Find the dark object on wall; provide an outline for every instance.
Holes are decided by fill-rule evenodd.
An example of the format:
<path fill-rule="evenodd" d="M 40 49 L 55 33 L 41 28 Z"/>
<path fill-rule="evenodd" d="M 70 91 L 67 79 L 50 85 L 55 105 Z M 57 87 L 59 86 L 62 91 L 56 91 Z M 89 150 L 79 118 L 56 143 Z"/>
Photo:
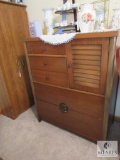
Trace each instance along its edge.
<path fill-rule="evenodd" d="M 116 54 L 116 58 L 117 68 L 119 76 L 120 78 L 120 46 L 118 49 L 117 47 Z"/>

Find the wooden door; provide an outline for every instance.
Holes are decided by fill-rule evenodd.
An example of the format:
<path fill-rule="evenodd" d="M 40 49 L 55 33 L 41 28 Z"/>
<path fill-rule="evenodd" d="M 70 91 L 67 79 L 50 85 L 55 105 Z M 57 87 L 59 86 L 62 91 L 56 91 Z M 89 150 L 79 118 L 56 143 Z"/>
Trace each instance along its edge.
<path fill-rule="evenodd" d="M 76 39 L 67 44 L 66 45 L 68 65 L 69 78 L 70 88 L 72 88 L 90 92 L 101 94 L 105 94 L 106 78 L 107 73 L 108 53 L 108 49 L 109 39 L 107 38 L 95 38 L 93 39 Z"/>
<path fill-rule="evenodd" d="M 14 115 L 18 115 L 20 111 L 20 104 L 17 92 L 16 83 L 17 72 L 15 60 L 15 52 L 12 39 L 12 35 L 11 31 L 9 15 L 9 9 L 8 5 L 4 4 L 0 4 L 0 28 L 1 32 L 0 37 L 0 45 L 1 53 L 0 51 L 1 71 L 2 69 L 4 79 L 6 86 L 10 101 L 11 104 L 10 105 L 12 109 L 12 111 Z"/>
<path fill-rule="evenodd" d="M 27 65 L 25 64 L 26 65 L 22 64 L 26 62 L 24 60 L 25 58 L 24 53 L 24 49 L 22 41 L 23 38 L 27 37 L 29 29 L 26 33 L 26 26 L 28 30 L 28 28 L 26 25 L 27 22 L 22 21 L 22 22 L 19 20 L 23 18 L 23 13 L 26 7 L 13 5 L 11 4 L 1 3 L 0 6 L 0 27 L 1 31 L 0 38 L 0 46 L 1 50 L 0 55 L 1 67 L 3 74 L 5 83 L 10 101 L 10 108 L 12 112 L 12 114 L 11 118 L 15 118 L 22 112 L 32 105 L 33 101 L 33 100 L 30 83 L 29 82 L 29 78 L 27 70 Z M 25 21 L 27 19 L 26 14 L 24 14 Z M 21 24 L 22 26 L 23 24 L 22 29 L 21 28 Z M 25 73 L 22 71 L 25 70 Z M 28 92 L 29 89 L 29 94 Z"/>
<path fill-rule="evenodd" d="M 24 89 L 26 92 L 27 97 L 28 101 L 27 102 L 27 106 L 26 106 L 27 108 L 33 105 L 34 102 L 33 97 L 32 90 L 31 86 L 30 79 L 28 71 L 27 63 L 25 53 L 24 43 L 23 41 L 26 37 L 29 38 L 30 36 L 29 28 L 28 23 L 29 25 L 28 21 L 28 17 L 27 15 L 26 8 L 24 7 L 19 7 L 18 13 L 18 17 L 20 14 L 21 18 L 19 18 L 19 32 L 20 30 L 19 39 L 19 44 L 21 48 L 21 51 L 19 53 L 19 57 L 22 61 L 24 63 L 20 65 L 24 65 L 22 67 L 22 75 L 23 73 L 22 81 L 24 85 Z M 25 107 L 25 105 L 24 104 L 23 110 L 26 110 L 24 109 Z M 22 56 L 22 60 L 21 58 Z"/>
<path fill-rule="evenodd" d="M 33 100 L 32 95 L 30 84 L 30 80 L 29 79 L 27 66 L 25 56 L 24 46 L 23 41 L 25 37 L 29 37 L 29 33 L 28 24 L 27 14 L 25 8 L 25 7 L 16 6 L 10 5 L 9 7 L 10 25 L 12 35 L 12 39 L 14 46 L 15 53 L 12 53 L 16 55 L 15 56 L 14 63 L 16 64 L 17 74 L 16 80 L 17 84 L 17 90 L 20 103 L 20 108 L 21 112 L 22 112 L 28 108 L 28 106 L 33 105 L 31 104 Z"/>

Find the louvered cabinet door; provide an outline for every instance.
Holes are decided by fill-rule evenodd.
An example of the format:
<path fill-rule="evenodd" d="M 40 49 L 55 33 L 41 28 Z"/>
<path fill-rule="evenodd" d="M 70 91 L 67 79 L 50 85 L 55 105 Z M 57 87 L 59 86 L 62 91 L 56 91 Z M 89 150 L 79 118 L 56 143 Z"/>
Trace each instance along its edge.
<path fill-rule="evenodd" d="M 107 72 L 108 55 L 108 51 L 109 39 L 107 38 L 102 38 L 96 39 L 98 38 L 92 38 L 94 39 L 88 38 L 90 39 L 75 39 L 70 43 L 66 44 L 67 55 L 68 63 L 67 61 L 69 77 L 70 88 L 79 89 L 79 90 L 91 92 L 100 94 L 104 95 L 105 93 L 106 80 Z"/>

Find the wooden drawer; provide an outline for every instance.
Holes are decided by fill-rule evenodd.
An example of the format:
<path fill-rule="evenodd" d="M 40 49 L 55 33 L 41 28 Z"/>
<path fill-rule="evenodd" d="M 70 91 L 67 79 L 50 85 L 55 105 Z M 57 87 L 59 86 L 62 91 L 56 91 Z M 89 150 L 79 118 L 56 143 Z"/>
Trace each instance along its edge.
<path fill-rule="evenodd" d="M 67 71 L 66 58 L 50 57 L 43 57 L 29 56 L 30 67 L 31 69 L 35 69 L 38 70 L 38 69 L 46 71 L 52 71 L 66 73 Z"/>
<path fill-rule="evenodd" d="M 45 43 L 41 41 L 37 41 L 39 42 L 27 42 L 27 46 L 28 54 L 45 54 L 56 55 L 60 54 L 58 55 L 65 55 L 66 53 L 65 49 L 65 45 L 64 44 L 58 45 L 52 45 Z"/>
<path fill-rule="evenodd" d="M 57 105 L 58 107 L 60 103 L 65 103 L 68 107 L 70 109 L 74 111 L 88 115 L 99 119 L 103 119 L 104 103 L 104 98 L 102 97 L 97 96 L 85 93 L 83 93 L 75 91 L 69 89 L 65 89 L 54 87 L 49 86 L 47 85 L 43 85 L 35 83 L 34 84 L 35 92 L 37 99 L 38 99 Z"/>
<path fill-rule="evenodd" d="M 42 119 L 55 124 L 66 129 L 73 131 L 83 136 L 91 139 L 96 141 L 97 140 L 101 140 L 102 134 L 102 121 L 99 120 L 95 118 L 88 116 L 85 115 L 77 112 L 71 111 L 73 110 L 68 110 L 68 112 L 66 113 L 62 112 L 59 107 L 59 106 L 42 101 L 39 101 L 38 99 L 37 103 L 38 113 Z"/>
<path fill-rule="evenodd" d="M 33 81 L 41 82 L 43 83 L 55 85 L 64 87 L 68 87 L 69 86 L 68 81 L 68 75 L 65 73 L 50 72 L 46 71 L 35 70 L 31 70 L 31 74 L 32 74 Z"/>

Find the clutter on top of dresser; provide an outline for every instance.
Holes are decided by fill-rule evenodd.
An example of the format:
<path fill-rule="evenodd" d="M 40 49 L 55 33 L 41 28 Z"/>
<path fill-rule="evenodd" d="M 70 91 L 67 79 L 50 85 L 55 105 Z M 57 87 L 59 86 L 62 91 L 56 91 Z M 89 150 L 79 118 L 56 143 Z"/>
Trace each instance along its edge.
<path fill-rule="evenodd" d="M 66 2 L 60 5 L 56 8 L 56 12 L 67 10 L 73 9 L 77 9 L 78 7 L 78 3 L 74 3 L 67 1 Z"/>
<path fill-rule="evenodd" d="M 16 3 L 23 4 L 23 0 L 11 0 L 11 2 Z"/>
<path fill-rule="evenodd" d="M 101 30 L 105 29 L 104 18 L 104 6 L 100 6 L 102 5 L 98 6 L 95 8 L 96 12 L 96 24 L 95 29 L 97 30 Z"/>
<path fill-rule="evenodd" d="M 62 15 L 62 22 L 56 22 L 54 27 L 55 29 L 59 29 L 57 33 L 61 34 L 62 33 L 66 33 L 67 30 L 67 33 L 72 32 L 90 32 L 99 31 L 103 31 L 106 29 L 108 29 L 108 25 L 109 9 L 109 0 L 105 0 L 95 1 L 91 3 L 85 3 L 81 4 L 75 3 L 75 0 L 72 0 L 72 4 L 69 0 L 63 0 L 63 4 L 59 5 L 56 9 L 56 12 L 54 13 L 58 14 L 58 13 Z M 69 21 L 66 19 L 66 15 L 72 13 L 74 13 L 74 19 L 73 21 Z M 78 11 L 78 15 L 77 13 Z"/>
<path fill-rule="evenodd" d="M 44 21 L 47 32 L 47 35 L 52 35 L 54 32 L 53 26 L 54 20 L 53 13 L 52 15 L 53 9 L 54 8 L 45 8 L 44 10 L 43 8 L 44 14 Z"/>
<path fill-rule="evenodd" d="M 77 12 L 78 4 L 74 2 L 76 1 L 74 0 L 71 1 L 71 2 L 68 0 L 63 0 L 63 4 L 59 5 L 56 9 L 55 14 L 59 14 L 62 15 L 62 21 L 60 22 L 55 23 L 55 24 L 54 28 L 58 30 L 53 34 L 59 34 L 68 33 L 72 33 L 77 31 L 76 20 L 77 22 Z M 74 14 L 74 19 L 70 21 L 67 20 L 66 15 L 68 15 L 69 14 Z"/>
<path fill-rule="evenodd" d="M 120 7 L 119 9 L 117 4 L 116 2 L 115 8 L 113 10 L 113 15 L 112 19 L 111 28 L 116 29 L 120 29 Z"/>
<path fill-rule="evenodd" d="M 78 9 L 78 24 L 81 31 L 82 32 L 93 32 L 94 30 L 95 23 L 96 19 L 96 13 L 93 7 L 93 4 L 91 3 L 85 3 L 87 4 L 82 4 L 80 5 L 80 9 Z"/>
<path fill-rule="evenodd" d="M 94 4 L 94 8 L 96 12 L 96 21 L 95 30 L 104 30 L 109 28 L 108 22 L 109 18 L 109 0 L 103 0 L 99 1 L 95 1 Z"/>
<path fill-rule="evenodd" d="M 42 35 L 43 34 L 42 29 L 41 21 L 37 20 L 36 20 L 32 22 L 29 22 L 29 26 L 30 34 L 31 37 L 38 37 Z"/>

